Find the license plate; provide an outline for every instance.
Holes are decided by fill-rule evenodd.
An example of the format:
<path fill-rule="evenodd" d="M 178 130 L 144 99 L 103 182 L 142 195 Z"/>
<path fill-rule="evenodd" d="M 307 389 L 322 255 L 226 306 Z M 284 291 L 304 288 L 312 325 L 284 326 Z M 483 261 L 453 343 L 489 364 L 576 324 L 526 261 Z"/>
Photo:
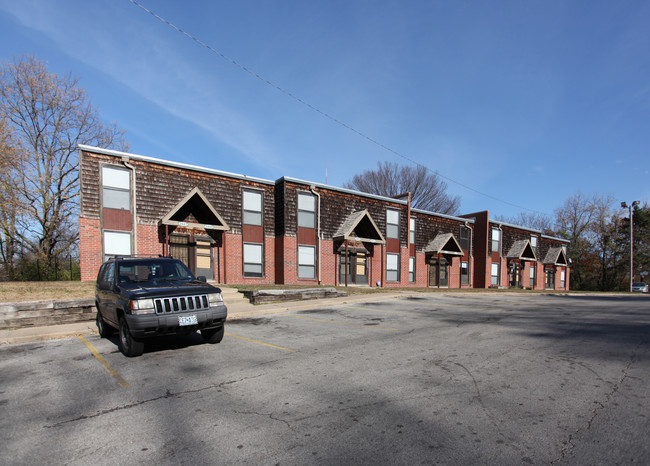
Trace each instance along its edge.
<path fill-rule="evenodd" d="M 185 326 L 194 325 L 198 324 L 197 317 L 196 315 L 190 315 L 188 316 L 178 316 L 179 322 L 179 326 Z"/>

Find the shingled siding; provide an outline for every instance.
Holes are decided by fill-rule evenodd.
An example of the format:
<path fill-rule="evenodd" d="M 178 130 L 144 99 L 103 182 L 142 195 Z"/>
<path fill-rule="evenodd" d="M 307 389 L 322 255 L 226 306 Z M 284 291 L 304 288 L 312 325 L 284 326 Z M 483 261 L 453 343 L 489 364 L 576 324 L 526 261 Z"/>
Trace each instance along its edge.
<path fill-rule="evenodd" d="M 431 256 L 438 253 L 424 252 L 430 242 L 440 235 L 451 233 L 459 243 L 461 229 L 466 223 L 471 230 L 470 249 L 462 251 L 462 256 L 440 253 L 449 261 L 448 288 L 489 286 L 492 259 L 501 262 L 501 285 L 508 285 L 508 261 L 504 256 L 514 242 L 530 238 L 531 230 L 491 222 L 502 227 L 502 254 L 492 254 L 488 247 L 491 223 L 487 211 L 467 215 L 465 219 L 416 209 L 410 210 L 416 226 L 414 245 L 409 243 L 408 202 L 284 177 L 276 181 L 265 180 L 135 155 L 82 146 L 80 153 L 81 213 L 79 220 L 82 280 L 94 280 L 102 258 L 102 238 L 109 221 L 113 230 L 132 232 L 132 252 L 144 255 L 155 255 L 167 252 L 165 245 L 168 234 L 187 234 L 191 242 L 198 237 L 211 237 L 214 278 L 218 283 L 231 284 L 257 283 L 342 285 L 340 273 L 342 239 L 333 239 L 360 219 L 370 235 L 368 218 L 351 217 L 352 213 L 366 211 L 387 243 L 363 243 L 368 251 L 366 272 L 369 286 L 430 287 Z M 112 212 L 101 209 L 101 164 L 109 164 L 130 169 L 135 182 L 134 201 L 129 218 L 128 211 Z M 188 226 L 161 225 L 161 220 L 178 206 L 196 187 L 229 227 L 226 232 L 194 226 L 191 213 L 187 216 Z M 300 192 L 316 194 L 321 206 L 317 214 L 321 228 L 298 228 L 298 196 Z M 243 192 L 249 188 L 263 193 L 263 226 L 243 225 Z M 264 244 L 263 277 L 243 277 L 243 242 Z M 523 279 L 529 276 L 531 264 L 536 268 L 536 288 L 543 288 L 545 276 L 541 260 L 551 247 L 565 244 L 561 240 L 545 237 L 539 232 L 537 248 L 537 262 L 523 261 Z M 298 246 L 316 246 L 316 279 L 298 279 Z M 387 209 L 399 211 L 399 238 L 386 238 Z M 399 280 L 386 282 L 387 253 L 399 253 Z M 461 286 L 460 261 L 469 263 L 469 283 Z M 568 289 L 568 268 L 549 263 L 556 272 L 555 287 L 560 287 L 560 271 L 565 271 Z M 409 257 L 415 257 L 415 281 L 409 281 Z M 190 269 L 194 266 L 190 257 Z"/>

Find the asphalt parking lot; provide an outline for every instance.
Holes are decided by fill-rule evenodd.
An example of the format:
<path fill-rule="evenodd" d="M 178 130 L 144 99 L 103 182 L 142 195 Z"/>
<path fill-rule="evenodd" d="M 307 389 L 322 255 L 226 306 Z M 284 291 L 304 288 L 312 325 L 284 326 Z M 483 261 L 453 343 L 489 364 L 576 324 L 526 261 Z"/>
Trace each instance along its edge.
<path fill-rule="evenodd" d="M 561 296 L 501 294 L 424 294 L 413 297 L 327 307 L 309 309 L 229 321 L 222 344 L 205 345 L 199 335 L 163 339 L 147 346 L 143 357 L 127 359 L 117 350 L 116 340 L 100 339 L 97 335 L 0 347 L 0 433 L 3 464 L 389 464 L 611 464 L 650 463 L 650 300 L 644 296 Z"/>

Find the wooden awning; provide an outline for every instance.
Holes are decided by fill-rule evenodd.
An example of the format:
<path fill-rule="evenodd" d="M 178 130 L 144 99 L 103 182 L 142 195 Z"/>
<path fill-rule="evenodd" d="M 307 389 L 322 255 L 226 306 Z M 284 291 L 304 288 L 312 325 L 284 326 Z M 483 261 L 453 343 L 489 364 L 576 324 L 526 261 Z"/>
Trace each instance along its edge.
<path fill-rule="evenodd" d="M 505 256 L 508 259 L 517 259 L 531 261 L 536 261 L 537 259 L 529 239 L 515 241 Z"/>
<path fill-rule="evenodd" d="M 164 225 L 179 226 L 209 230 L 220 230 L 225 231 L 230 229 L 227 224 L 208 200 L 199 189 L 195 187 L 161 219 L 160 224 Z"/>
<path fill-rule="evenodd" d="M 428 254 L 443 254 L 463 256 L 463 251 L 459 243 L 452 233 L 446 233 L 444 234 L 439 234 L 432 240 L 428 244 L 423 251 Z"/>
<path fill-rule="evenodd" d="M 349 240 L 374 243 L 375 244 L 385 244 L 385 240 L 379 229 L 367 210 L 366 210 L 351 213 L 340 226 L 332 238 L 335 240 Z"/>
<path fill-rule="evenodd" d="M 548 251 L 545 257 L 544 256 L 543 264 L 548 265 L 562 265 L 566 266 L 568 262 L 566 256 L 562 247 L 551 247 Z"/>

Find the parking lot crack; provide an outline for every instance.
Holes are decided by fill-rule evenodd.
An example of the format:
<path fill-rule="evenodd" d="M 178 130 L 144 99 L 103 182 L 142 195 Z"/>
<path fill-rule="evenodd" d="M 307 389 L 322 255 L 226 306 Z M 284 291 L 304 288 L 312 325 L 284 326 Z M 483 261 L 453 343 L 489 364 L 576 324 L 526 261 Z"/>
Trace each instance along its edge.
<path fill-rule="evenodd" d="M 629 360 L 622 370 L 620 378 L 614 384 L 611 389 L 604 396 L 602 400 L 596 400 L 592 403 L 596 406 L 591 411 L 589 417 L 583 426 L 578 428 L 572 433 L 568 437 L 565 445 L 562 449 L 558 458 L 549 464 L 554 464 L 565 459 L 570 452 L 576 447 L 576 438 L 581 432 L 590 430 L 593 424 L 600 413 L 609 406 L 612 399 L 618 392 L 626 379 L 631 378 L 628 374 L 632 366 L 637 360 L 638 349 L 645 344 L 645 340 L 641 340 L 632 352 L 632 354 Z"/>
<path fill-rule="evenodd" d="M 173 392 L 167 389 L 165 394 L 156 397 L 102 410 L 92 414 L 79 416 L 75 418 L 66 420 L 53 424 L 44 426 L 44 428 L 55 428 L 63 425 L 95 418 L 120 411 L 135 408 L 150 403 L 165 399 L 178 398 L 184 395 L 202 392 L 204 391 L 223 388 L 228 386 L 234 384 L 261 376 L 261 374 L 249 377 L 244 377 L 240 379 L 230 381 L 226 381 L 195 389 L 185 390 L 177 392 Z"/>

